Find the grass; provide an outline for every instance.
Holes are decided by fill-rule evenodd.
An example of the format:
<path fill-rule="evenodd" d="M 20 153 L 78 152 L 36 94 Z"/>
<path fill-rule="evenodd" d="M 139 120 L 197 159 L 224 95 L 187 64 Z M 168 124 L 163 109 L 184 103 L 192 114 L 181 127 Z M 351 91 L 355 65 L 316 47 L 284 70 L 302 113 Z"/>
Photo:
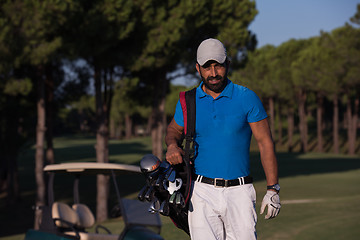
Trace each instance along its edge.
<path fill-rule="evenodd" d="M 360 207 L 358 203 L 360 202 L 360 189 L 358 185 L 360 178 L 360 169 L 336 173 L 331 173 L 306 175 L 282 178 L 281 181 L 282 188 L 281 197 L 283 203 L 280 215 L 276 218 L 272 220 L 264 220 L 259 217 L 258 228 L 259 239 L 344 239 L 357 239 L 360 233 Z M 260 191 L 257 195 L 261 197 Z"/>
<path fill-rule="evenodd" d="M 350 157 L 342 155 L 311 153 L 306 154 L 278 152 L 279 169 L 280 175 L 282 208 L 279 216 L 271 220 L 264 220 L 264 215 L 258 215 L 257 231 L 259 240 L 270 239 L 274 240 L 319 239 L 358 239 L 360 232 L 360 156 Z M 35 200 L 34 159 L 34 149 L 28 149 L 21 153 L 18 161 L 21 195 L 20 203 L 15 204 L 7 203 L 4 194 L 0 195 L 0 239 L 9 240 L 24 239 L 24 232 L 33 226 L 33 212 L 31 208 Z M 56 138 L 54 143 L 56 162 L 77 161 L 95 161 L 95 139 L 76 136 Z M 139 138 L 126 141 L 111 140 L 109 145 L 110 161 L 138 165 L 141 158 L 144 154 L 151 152 L 150 138 Z M 261 200 L 265 192 L 265 179 L 257 150 L 251 152 L 251 168 L 255 181 L 254 185 L 257 191 L 257 212 L 259 212 Z M 144 179 L 141 175 L 131 174 L 120 180 L 121 195 L 130 198 L 136 198 L 138 192 L 144 183 Z M 167 240 L 176 239 L 189 239 L 186 234 L 176 228 L 169 218 L 161 216 L 163 224 L 161 235 Z M 71 202 L 72 197 L 71 180 L 65 178 L 57 180 L 62 183 L 57 185 L 55 191 L 60 193 L 54 197 Z M 122 220 L 118 218 L 109 220 L 102 224 L 116 233 L 120 233 L 123 228 Z M 90 199 L 91 194 L 95 194 L 94 183 L 88 180 L 85 187 L 85 199 Z M 94 211 L 95 202 L 89 204 Z"/>

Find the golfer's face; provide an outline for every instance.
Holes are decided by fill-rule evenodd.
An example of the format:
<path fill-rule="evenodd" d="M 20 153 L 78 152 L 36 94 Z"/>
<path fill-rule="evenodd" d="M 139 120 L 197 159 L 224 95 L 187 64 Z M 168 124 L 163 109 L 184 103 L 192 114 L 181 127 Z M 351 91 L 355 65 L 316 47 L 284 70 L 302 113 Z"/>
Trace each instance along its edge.
<path fill-rule="evenodd" d="M 197 69 L 203 81 L 206 88 L 214 92 L 218 93 L 222 91 L 226 85 L 227 71 L 226 65 L 225 63 L 221 64 L 217 62 L 213 61 L 209 61 L 203 66 L 201 66 L 197 65 Z"/>

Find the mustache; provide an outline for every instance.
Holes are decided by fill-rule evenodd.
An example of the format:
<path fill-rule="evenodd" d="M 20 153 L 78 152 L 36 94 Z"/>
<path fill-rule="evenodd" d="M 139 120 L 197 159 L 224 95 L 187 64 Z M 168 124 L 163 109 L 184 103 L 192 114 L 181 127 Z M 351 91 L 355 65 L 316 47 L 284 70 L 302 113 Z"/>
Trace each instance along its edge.
<path fill-rule="evenodd" d="M 213 77 L 211 76 L 207 77 L 206 81 L 207 79 L 207 81 L 214 80 L 214 79 L 217 80 L 222 80 L 222 76 L 218 75 L 217 75 Z"/>

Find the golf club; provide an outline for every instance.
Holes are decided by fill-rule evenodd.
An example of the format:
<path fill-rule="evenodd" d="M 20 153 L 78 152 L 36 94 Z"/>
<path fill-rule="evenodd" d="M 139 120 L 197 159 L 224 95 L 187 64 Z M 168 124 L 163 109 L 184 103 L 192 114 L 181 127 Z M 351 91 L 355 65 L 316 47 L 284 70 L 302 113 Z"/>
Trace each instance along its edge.
<path fill-rule="evenodd" d="M 169 216 L 170 211 L 169 206 L 169 204 L 167 200 L 166 200 L 162 202 L 159 210 L 159 213 L 165 216 Z"/>
<path fill-rule="evenodd" d="M 147 193 L 149 186 L 147 185 L 145 185 L 141 190 L 138 195 L 138 199 L 141 201 L 144 201 L 145 199 L 145 194 Z"/>

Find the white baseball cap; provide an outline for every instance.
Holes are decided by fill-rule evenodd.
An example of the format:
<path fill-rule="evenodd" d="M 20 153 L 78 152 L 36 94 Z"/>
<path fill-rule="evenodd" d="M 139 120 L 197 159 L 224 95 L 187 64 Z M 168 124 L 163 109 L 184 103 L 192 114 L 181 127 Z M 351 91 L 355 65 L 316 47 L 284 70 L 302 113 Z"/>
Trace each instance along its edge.
<path fill-rule="evenodd" d="M 204 40 L 199 46 L 197 50 L 197 61 L 202 67 L 207 61 L 212 60 L 216 61 L 222 65 L 225 61 L 227 57 L 226 50 L 224 46 L 219 40 L 211 38 Z"/>

